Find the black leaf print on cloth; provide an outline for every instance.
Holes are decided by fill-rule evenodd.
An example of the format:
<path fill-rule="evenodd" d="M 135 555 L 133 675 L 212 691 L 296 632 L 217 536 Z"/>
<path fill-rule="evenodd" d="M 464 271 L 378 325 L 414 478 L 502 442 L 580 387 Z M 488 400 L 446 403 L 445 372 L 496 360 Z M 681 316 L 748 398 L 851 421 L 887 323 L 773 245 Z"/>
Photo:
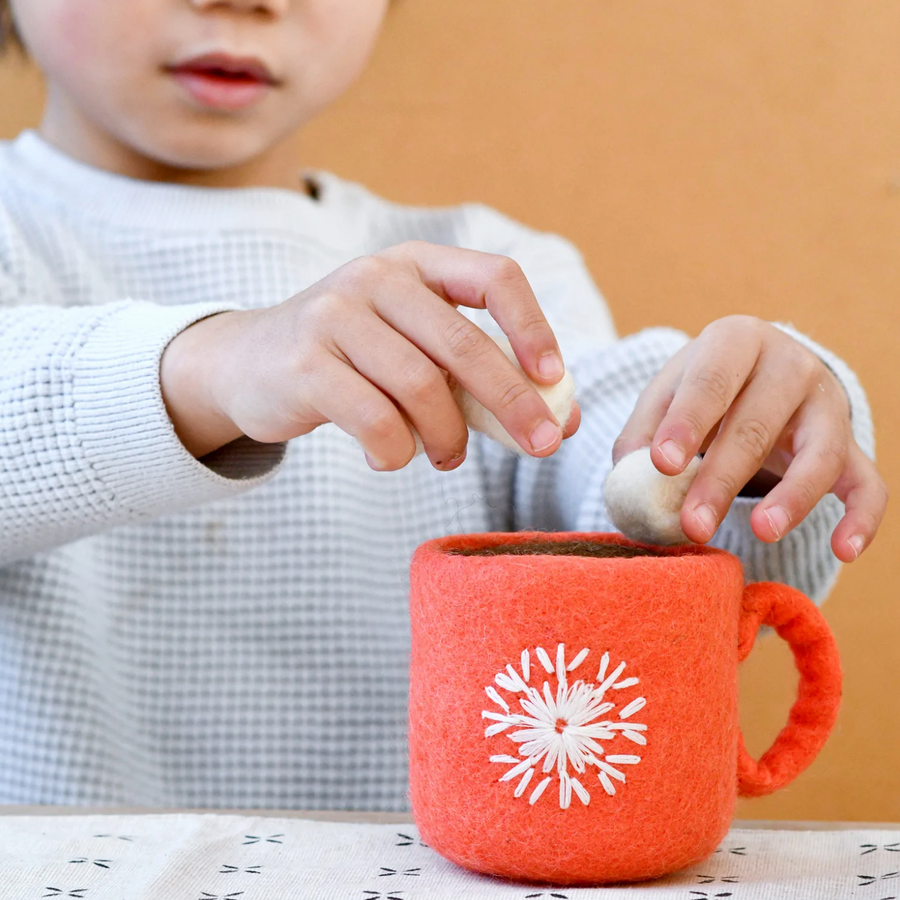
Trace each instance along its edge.
<path fill-rule="evenodd" d="M 364 890 L 362 900 L 404 900 L 404 891 L 391 891 L 384 893 L 377 891 Z"/>
<path fill-rule="evenodd" d="M 860 846 L 861 851 L 860 855 L 866 855 L 875 852 L 879 849 L 883 849 L 887 852 L 896 853 L 900 852 L 900 842 L 896 842 L 883 845 L 880 847 L 876 844 L 867 843 Z"/>
<path fill-rule="evenodd" d="M 730 892 L 709 893 L 700 891 L 690 891 L 690 893 L 692 900 L 701 900 L 701 898 L 705 898 L 705 900 L 710 900 L 710 898 L 726 898 L 734 895 Z"/>
<path fill-rule="evenodd" d="M 253 874 L 261 874 L 262 865 L 255 865 L 242 869 L 238 866 L 223 864 L 219 871 L 220 874 L 232 874 L 236 873 Z"/>
<path fill-rule="evenodd" d="M 100 834 L 96 834 L 92 836 L 95 838 L 111 838 L 120 840 L 128 842 L 133 842 L 137 839 L 134 836 L 124 835 Z"/>
<path fill-rule="evenodd" d="M 403 847 L 412 846 L 416 844 L 423 847 L 428 847 L 428 845 L 413 836 L 402 833 L 397 833 L 397 840 L 394 846 L 401 846 Z"/>
<path fill-rule="evenodd" d="M 264 836 L 244 835 L 245 839 L 242 843 L 242 845 L 250 845 L 262 842 L 277 844 L 283 844 L 284 833 L 279 833 L 263 837 Z"/>
<path fill-rule="evenodd" d="M 867 887 L 872 885 L 879 881 L 893 880 L 900 877 L 900 872 L 894 871 L 879 876 L 871 875 L 858 875 L 859 881 L 857 887 Z"/>
<path fill-rule="evenodd" d="M 552 898 L 556 898 L 556 900 L 567 900 L 567 895 L 556 892 L 539 892 L 525 895 L 526 900 L 532 900 L 532 898 L 542 898 L 547 897 Z"/>
<path fill-rule="evenodd" d="M 717 881 L 730 884 L 734 884 L 739 882 L 738 876 L 734 875 L 721 876 L 711 875 L 707 875 L 697 874 L 698 884 L 705 885 L 714 883 Z"/>
<path fill-rule="evenodd" d="M 202 891 L 199 900 L 234 900 L 244 894 L 244 891 L 239 891 L 220 895 L 203 891 Z"/>
<path fill-rule="evenodd" d="M 401 870 L 394 869 L 386 867 L 380 867 L 380 871 L 377 877 L 387 877 L 399 875 L 412 876 L 419 876 L 421 873 L 421 867 L 418 867 Z"/>
<path fill-rule="evenodd" d="M 48 892 L 41 896 L 45 898 L 62 897 L 74 898 L 76 900 L 86 897 L 87 888 L 69 889 L 48 886 L 44 889 Z"/>
<path fill-rule="evenodd" d="M 727 853 L 731 855 L 742 856 L 747 856 L 747 849 L 744 845 L 739 847 L 729 848 L 719 847 L 714 853 Z"/>
<path fill-rule="evenodd" d="M 88 858 L 74 858 L 68 861 L 71 864 L 91 864 L 100 868 L 109 869 L 110 865 L 113 861 L 109 859 L 94 859 L 92 860 Z"/>

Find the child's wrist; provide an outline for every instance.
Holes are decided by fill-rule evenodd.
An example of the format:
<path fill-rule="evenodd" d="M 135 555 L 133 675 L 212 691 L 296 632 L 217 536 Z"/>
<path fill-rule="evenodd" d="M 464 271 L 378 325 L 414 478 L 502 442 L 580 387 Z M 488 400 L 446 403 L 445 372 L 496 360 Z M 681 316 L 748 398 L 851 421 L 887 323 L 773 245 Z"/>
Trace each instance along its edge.
<path fill-rule="evenodd" d="M 220 408 L 211 387 L 223 375 L 218 370 L 219 342 L 223 329 L 231 325 L 230 319 L 242 314 L 238 312 L 225 312 L 199 320 L 178 334 L 165 349 L 160 364 L 160 383 L 163 400 L 177 436 L 188 451 L 196 458 L 200 458 L 241 436 L 242 432 Z"/>

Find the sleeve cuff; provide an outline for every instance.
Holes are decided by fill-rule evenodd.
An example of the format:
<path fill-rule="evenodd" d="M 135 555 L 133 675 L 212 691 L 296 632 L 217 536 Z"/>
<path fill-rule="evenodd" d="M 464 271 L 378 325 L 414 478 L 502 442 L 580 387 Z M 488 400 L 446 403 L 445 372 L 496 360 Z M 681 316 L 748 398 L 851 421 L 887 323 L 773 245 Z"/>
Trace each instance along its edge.
<path fill-rule="evenodd" d="M 835 495 L 825 495 L 803 521 L 776 543 L 763 542 L 753 534 L 750 519 L 752 511 L 761 498 L 739 497 L 735 499 L 710 544 L 730 552 L 741 558 L 746 582 L 771 581 L 792 585 L 819 605 L 831 591 L 843 566 L 831 550 L 830 541 L 831 534 L 843 515 L 843 505 Z"/>
<path fill-rule="evenodd" d="M 741 557 L 747 581 L 774 581 L 789 584 L 804 592 L 816 603 L 821 603 L 832 590 L 842 568 L 841 563 L 831 550 L 831 535 L 844 513 L 843 504 L 834 494 L 826 494 L 804 520 L 777 543 L 766 543 L 753 536 L 750 520 L 751 513 L 762 498 L 737 496 L 711 543 Z M 874 459 L 874 438 L 870 407 L 865 393 L 857 377 L 847 364 L 837 356 L 788 324 L 773 322 L 774 326 L 790 336 L 819 357 L 843 386 L 849 401 L 853 435 L 861 449 L 868 457 Z"/>
<path fill-rule="evenodd" d="M 866 394 L 857 377 L 850 367 L 836 355 L 820 345 L 788 323 L 771 322 L 770 324 L 787 334 L 815 354 L 832 372 L 844 388 L 850 404 L 851 422 L 854 438 L 865 455 L 874 461 L 875 455 L 874 435 L 871 411 Z"/>
<path fill-rule="evenodd" d="M 166 346 L 178 333 L 202 318 L 238 307 L 219 304 L 162 307 L 149 303 L 130 301 L 113 305 L 109 313 L 83 336 L 82 344 L 71 357 L 72 429 L 95 476 L 103 485 L 109 503 L 141 519 L 187 508 L 242 492 L 271 477 L 285 455 L 285 444 L 262 444 L 243 437 L 197 461 L 178 439 L 163 402 L 159 380 L 160 359 Z"/>

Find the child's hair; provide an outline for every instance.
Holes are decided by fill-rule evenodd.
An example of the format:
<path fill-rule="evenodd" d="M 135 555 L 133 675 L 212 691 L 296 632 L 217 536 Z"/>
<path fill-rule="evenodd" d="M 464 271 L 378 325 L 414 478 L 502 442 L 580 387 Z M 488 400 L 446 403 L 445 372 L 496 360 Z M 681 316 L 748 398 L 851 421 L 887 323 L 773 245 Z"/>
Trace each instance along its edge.
<path fill-rule="evenodd" d="M 15 47 L 22 52 L 24 52 L 24 47 L 15 25 L 10 4 L 10 0 L 0 0 L 0 55 L 5 54 L 10 47 Z"/>

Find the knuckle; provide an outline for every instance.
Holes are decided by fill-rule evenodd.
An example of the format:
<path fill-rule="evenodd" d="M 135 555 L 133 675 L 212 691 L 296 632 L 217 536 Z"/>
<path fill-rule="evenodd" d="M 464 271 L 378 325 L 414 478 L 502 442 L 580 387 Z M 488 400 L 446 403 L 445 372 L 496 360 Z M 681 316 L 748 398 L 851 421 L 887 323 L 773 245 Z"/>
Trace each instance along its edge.
<path fill-rule="evenodd" d="M 398 432 L 398 413 L 382 406 L 378 407 L 366 407 L 360 412 L 359 429 L 367 441 L 381 442 L 390 439 Z"/>
<path fill-rule="evenodd" d="M 873 493 L 882 512 L 884 511 L 890 499 L 890 490 L 884 480 L 876 472 L 873 485 Z"/>
<path fill-rule="evenodd" d="M 680 417 L 687 426 L 691 441 L 696 444 L 700 444 L 706 436 L 709 424 L 705 422 L 693 408 L 688 408 L 681 412 Z"/>
<path fill-rule="evenodd" d="M 315 377 L 317 373 L 317 369 L 315 360 L 317 355 L 304 352 L 298 348 L 294 355 L 290 365 L 289 372 L 290 376 L 299 384 L 307 386 Z"/>
<path fill-rule="evenodd" d="M 413 365 L 404 373 L 403 386 L 404 394 L 413 401 L 421 403 L 430 400 L 447 388 L 447 383 L 437 369 L 433 367 L 429 368 L 421 365 Z"/>
<path fill-rule="evenodd" d="M 493 280 L 503 282 L 518 282 L 526 280 L 524 273 L 521 267 L 516 261 L 509 257 L 503 256 L 495 256 L 493 264 Z"/>
<path fill-rule="evenodd" d="M 822 468 L 828 472 L 837 474 L 843 469 L 847 454 L 847 447 L 846 442 L 838 439 L 832 439 L 821 443 L 817 448 L 816 453 Z"/>
<path fill-rule="evenodd" d="M 303 310 L 303 331 L 308 335 L 316 335 L 321 339 L 333 331 L 336 322 L 345 321 L 349 317 L 356 314 L 353 309 L 354 301 L 348 292 L 340 289 L 330 288 L 305 298 Z"/>
<path fill-rule="evenodd" d="M 444 342 L 454 358 L 463 359 L 477 358 L 486 351 L 488 339 L 478 326 L 465 317 L 461 316 L 445 331 Z"/>
<path fill-rule="evenodd" d="M 813 509 L 816 505 L 821 497 L 821 493 L 813 482 L 806 478 L 802 478 L 792 484 L 792 491 L 797 497 L 797 507 L 805 513 Z"/>
<path fill-rule="evenodd" d="M 312 294 L 304 298 L 303 303 L 304 318 L 307 323 L 321 319 L 342 302 L 342 294 L 334 290 L 323 290 Z"/>
<path fill-rule="evenodd" d="M 532 389 L 526 384 L 524 380 L 519 379 L 507 385 L 501 389 L 498 402 L 501 409 L 507 409 L 512 407 L 522 398 L 530 394 Z"/>
<path fill-rule="evenodd" d="M 379 255 L 398 254 L 405 256 L 413 255 L 419 250 L 427 246 L 427 242 L 416 239 L 409 239 L 392 246 L 381 252 Z"/>
<path fill-rule="evenodd" d="M 547 321 L 539 307 L 533 306 L 528 306 L 530 307 L 519 315 L 518 325 L 520 329 L 529 332 L 542 332 L 549 329 Z"/>
<path fill-rule="evenodd" d="M 739 330 L 744 333 L 758 330 L 762 323 L 762 320 L 755 316 L 744 314 L 730 314 L 715 320 L 707 325 L 702 331 L 713 334 L 723 331 L 730 331 Z"/>
<path fill-rule="evenodd" d="M 863 531 L 870 537 L 876 533 L 881 523 L 881 516 L 873 510 L 870 509 L 866 510 L 858 510 L 857 514 L 863 525 Z"/>
<path fill-rule="evenodd" d="M 408 240 L 384 249 L 373 254 L 374 258 L 382 262 L 392 270 L 399 267 L 407 271 L 419 272 L 417 260 L 429 245 L 423 240 Z"/>
<path fill-rule="evenodd" d="M 720 497 L 729 501 L 735 498 L 743 485 L 738 483 L 733 474 L 725 472 L 719 472 L 711 477 L 710 485 L 712 492 Z"/>
<path fill-rule="evenodd" d="M 732 317 L 741 328 L 749 330 L 759 330 L 764 327 L 769 327 L 767 323 L 759 317 L 747 314 L 736 314 Z"/>
<path fill-rule="evenodd" d="M 810 351 L 798 344 L 801 351 L 798 355 L 795 364 L 799 378 L 808 383 L 814 380 L 818 382 L 821 378 L 825 367 L 818 358 Z"/>
<path fill-rule="evenodd" d="M 740 421 L 735 427 L 734 437 L 749 456 L 755 460 L 762 460 L 767 456 L 772 443 L 772 432 L 770 426 L 758 419 L 751 418 Z"/>
<path fill-rule="evenodd" d="M 725 372 L 717 368 L 711 368 L 696 374 L 693 379 L 694 385 L 703 395 L 712 401 L 722 413 L 726 410 L 731 399 L 731 381 Z"/>
<path fill-rule="evenodd" d="M 347 266 L 354 278 L 365 283 L 372 283 L 385 279 L 395 271 L 395 264 L 383 255 L 373 254 L 360 257 L 351 261 Z"/>

